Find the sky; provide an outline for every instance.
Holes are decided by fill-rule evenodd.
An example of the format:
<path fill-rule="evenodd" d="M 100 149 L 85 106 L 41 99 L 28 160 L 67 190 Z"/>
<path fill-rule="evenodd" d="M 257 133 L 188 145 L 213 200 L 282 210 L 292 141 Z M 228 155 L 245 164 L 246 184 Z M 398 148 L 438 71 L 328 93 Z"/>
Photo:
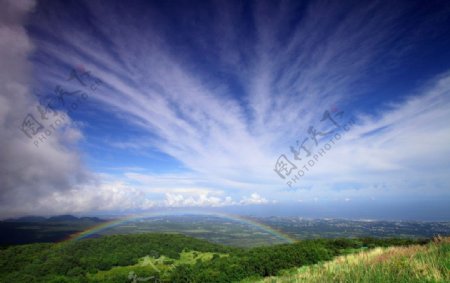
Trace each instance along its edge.
<path fill-rule="evenodd" d="M 123 214 L 182 209 L 223 211 L 244 214 L 316 217 L 439 220 L 449 221 L 450 215 L 450 1 L 68 1 L 1 0 L 0 16 L 0 218 L 25 215 L 49 215 L 70 213 L 82 215 Z"/>

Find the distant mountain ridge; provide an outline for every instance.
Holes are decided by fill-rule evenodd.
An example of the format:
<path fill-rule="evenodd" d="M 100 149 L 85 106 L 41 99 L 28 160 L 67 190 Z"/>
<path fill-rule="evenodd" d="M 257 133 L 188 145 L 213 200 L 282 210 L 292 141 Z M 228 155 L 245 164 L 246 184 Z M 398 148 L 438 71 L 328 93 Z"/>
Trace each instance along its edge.
<path fill-rule="evenodd" d="M 101 222 L 105 221 L 101 219 L 96 217 L 78 217 L 71 215 L 60 215 L 56 216 L 52 216 L 47 218 L 46 217 L 38 216 L 27 216 L 16 218 L 12 218 L 3 220 L 3 222 L 37 222 L 35 223 L 42 222 L 82 222 L 80 221 L 86 222 L 90 221 L 91 222 Z"/>
<path fill-rule="evenodd" d="M 105 220 L 95 217 L 78 217 L 71 215 L 61 215 L 49 217 L 35 216 L 31 215 L 22 217 L 0 221 L 0 242 L 0 246 L 3 246 L 19 244 L 26 244 L 40 242 L 57 242 L 66 239 L 75 233 L 89 229 L 103 223 Z M 92 235 L 91 237 L 99 236 L 97 235 Z"/>

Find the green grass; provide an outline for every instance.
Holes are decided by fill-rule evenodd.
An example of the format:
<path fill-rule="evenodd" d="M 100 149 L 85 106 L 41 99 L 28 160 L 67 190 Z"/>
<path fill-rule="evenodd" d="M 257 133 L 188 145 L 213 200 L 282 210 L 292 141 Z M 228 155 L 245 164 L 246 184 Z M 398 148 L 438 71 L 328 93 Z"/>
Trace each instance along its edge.
<path fill-rule="evenodd" d="M 242 282 L 263 282 L 267 283 L 278 282 L 309 282 L 313 283 L 340 282 L 377 282 L 408 283 L 415 282 L 419 283 L 428 282 L 450 282 L 450 237 L 444 238 L 439 237 L 425 246 L 416 245 L 400 247 L 377 248 L 350 255 L 341 256 L 331 261 L 289 270 L 277 277 L 269 277 L 262 280 L 250 279 Z"/>

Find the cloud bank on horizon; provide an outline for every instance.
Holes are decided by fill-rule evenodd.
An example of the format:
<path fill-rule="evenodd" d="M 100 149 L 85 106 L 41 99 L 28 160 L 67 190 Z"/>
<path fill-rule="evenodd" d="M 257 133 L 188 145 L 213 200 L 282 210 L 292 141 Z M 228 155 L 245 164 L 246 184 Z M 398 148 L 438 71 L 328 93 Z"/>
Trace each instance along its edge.
<path fill-rule="evenodd" d="M 387 4 L 380 1 L 306 1 L 127 1 L 2 1 L 0 16 L 0 45 L 1 69 L 0 124 L 2 135 L 0 142 L 0 215 L 145 211 L 165 207 L 217 207 L 316 203 L 389 202 L 395 201 L 450 200 L 450 29 L 450 4 L 446 1 L 402 1 Z M 353 119 L 354 123 L 332 147 L 308 166 L 314 155 L 297 160 L 290 147 L 300 150 L 299 143 L 309 138 L 307 145 L 315 154 L 333 138 L 332 125 L 321 122 L 325 111 L 343 114 L 344 119 Z M 284 154 L 296 169 L 283 179 L 274 170 L 278 158 Z M 319 129 L 318 142 L 314 144 L 311 129 Z M 28 132 L 23 125 L 37 127 Z M 303 168 L 303 176 L 292 179 Z M 55 103 L 48 108 L 49 96 Z"/>

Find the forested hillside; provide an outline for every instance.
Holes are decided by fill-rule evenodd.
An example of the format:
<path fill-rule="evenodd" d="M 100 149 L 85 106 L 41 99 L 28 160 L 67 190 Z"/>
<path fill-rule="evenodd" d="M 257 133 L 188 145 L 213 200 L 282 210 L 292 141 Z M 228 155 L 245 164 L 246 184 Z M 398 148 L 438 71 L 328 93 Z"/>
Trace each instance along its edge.
<path fill-rule="evenodd" d="M 336 256 L 381 246 L 403 245 L 425 243 L 424 241 L 403 239 L 326 239 L 301 241 L 296 243 L 246 249 L 229 247 L 210 243 L 206 241 L 175 234 L 134 234 L 132 235 L 117 235 L 98 238 L 52 244 L 32 244 L 7 247 L 0 251 L 0 282 L 135 282 L 139 281 L 154 282 L 236 282 L 244 279 L 275 275 L 281 270 L 313 264 L 331 259 Z"/>

